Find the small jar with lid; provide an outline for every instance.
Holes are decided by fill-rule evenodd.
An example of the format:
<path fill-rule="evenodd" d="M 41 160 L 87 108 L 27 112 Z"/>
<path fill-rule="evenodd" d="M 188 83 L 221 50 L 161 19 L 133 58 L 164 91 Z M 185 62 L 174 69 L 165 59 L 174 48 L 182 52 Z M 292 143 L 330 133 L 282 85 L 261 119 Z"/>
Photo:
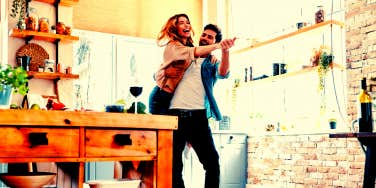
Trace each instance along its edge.
<path fill-rule="evenodd" d="M 323 22 L 324 22 L 324 15 L 325 13 L 322 5 L 318 5 L 320 6 L 317 6 L 317 10 L 315 14 L 315 23 L 317 24 Z"/>
<path fill-rule="evenodd" d="M 49 32 L 49 22 L 48 18 L 40 18 L 39 21 L 39 31 L 42 32 Z"/>
<path fill-rule="evenodd" d="M 64 33 L 66 35 L 71 35 L 72 30 L 70 26 L 66 26 Z"/>
<path fill-rule="evenodd" d="M 56 25 L 56 33 L 59 34 L 64 34 L 66 27 L 64 23 L 62 22 L 58 22 Z"/>

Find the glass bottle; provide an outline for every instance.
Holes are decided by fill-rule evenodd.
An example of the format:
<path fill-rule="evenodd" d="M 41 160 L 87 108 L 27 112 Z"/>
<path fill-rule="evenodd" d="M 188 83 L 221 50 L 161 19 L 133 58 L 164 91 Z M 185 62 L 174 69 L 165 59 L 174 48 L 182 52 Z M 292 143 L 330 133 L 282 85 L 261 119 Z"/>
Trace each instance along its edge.
<path fill-rule="evenodd" d="M 361 91 L 358 98 L 359 104 L 359 111 L 358 113 L 359 117 L 358 121 L 359 125 L 359 132 L 371 132 L 373 131 L 373 127 L 372 108 L 372 99 L 368 92 L 367 91 L 366 78 L 363 78 L 361 82 Z"/>

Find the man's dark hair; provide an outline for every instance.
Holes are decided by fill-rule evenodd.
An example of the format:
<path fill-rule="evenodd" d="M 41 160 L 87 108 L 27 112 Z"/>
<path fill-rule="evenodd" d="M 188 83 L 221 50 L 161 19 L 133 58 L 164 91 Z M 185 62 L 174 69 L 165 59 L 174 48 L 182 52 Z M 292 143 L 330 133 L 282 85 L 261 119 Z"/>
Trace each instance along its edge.
<path fill-rule="evenodd" d="M 213 31 L 216 32 L 216 38 L 215 36 L 216 41 L 215 42 L 217 43 L 221 41 L 222 40 L 222 36 L 221 29 L 218 29 L 220 28 L 216 25 L 212 24 L 207 24 L 204 28 L 204 30 L 207 30 L 208 29 Z"/>

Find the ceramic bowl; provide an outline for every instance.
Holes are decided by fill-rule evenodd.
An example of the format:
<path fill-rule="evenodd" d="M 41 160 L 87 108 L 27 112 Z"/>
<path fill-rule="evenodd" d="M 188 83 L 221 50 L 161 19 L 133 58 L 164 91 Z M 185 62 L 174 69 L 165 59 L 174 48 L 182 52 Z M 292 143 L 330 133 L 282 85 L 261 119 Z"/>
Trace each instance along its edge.
<path fill-rule="evenodd" d="M 118 113 L 124 112 L 124 105 L 106 105 L 105 107 L 105 111 L 108 112 L 120 112 Z"/>
<path fill-rule="evenodd" d="M 56 173 L 44 172 L 33 172 L 24 174 L 20 175 L 16 175 L 7 173 L 1 173 L 0 176 L 0 180 L 9 187 L 16 188 L 40 188 L 45 185 L 49 183 L 56 175 Z"/>
<path fill-rule="evenodd" d="M 126 188 L 139 188 L 139 187 L 141 180 L 92 180 L 87 182 L 88 185 L 89 183 L 90 188 Z"/>

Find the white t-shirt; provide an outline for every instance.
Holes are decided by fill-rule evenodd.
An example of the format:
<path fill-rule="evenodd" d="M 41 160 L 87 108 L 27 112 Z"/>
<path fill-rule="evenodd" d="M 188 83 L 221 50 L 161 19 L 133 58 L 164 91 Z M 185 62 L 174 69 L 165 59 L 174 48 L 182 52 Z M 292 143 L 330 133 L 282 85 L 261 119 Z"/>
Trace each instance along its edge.
<path fill-rule="evenodd" d="M 170 109 L 205 109 L 204 103 L 205 91 L 202 81 L 201 74 L 201 66 L 205 58 L 198 58 L 196 61 L 192 62 L 190 66 L 186 70 L 182 79 L 179 83 L 175 91 L 170 105 Z"/>

